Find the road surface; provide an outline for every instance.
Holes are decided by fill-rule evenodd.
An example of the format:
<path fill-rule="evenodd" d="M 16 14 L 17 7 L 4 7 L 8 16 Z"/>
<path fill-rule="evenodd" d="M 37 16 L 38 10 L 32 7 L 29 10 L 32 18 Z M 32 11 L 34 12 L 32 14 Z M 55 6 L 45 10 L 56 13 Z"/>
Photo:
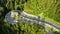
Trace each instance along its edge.
<path fill-rule="evenodd" d="M 29 14 L 27 14 L 27 13 L 23 11 L 23 13 L 22 11 L 20 15 L 24 17 L 22 18 L 20 18 L 16 21 L 21 22 L 27 22 L 25 23 L 30 24 L 32 20 L 33 21 L 36 22 L 34 23 L 41 22 L 45 23 L 46 24 L 44 25 L 49 24 L 47 25 L 53 28 L 59 32 L 60 32 L 60 27 L 50 22 L 45 21 L 44 19 L 40 19 L 36 16 Z M 7 19 L 10 24 L 16 24 L 18 22 L 14 22 L 13 18 L 12 20 L 10 16 L 11 14 L 11 12 L 7 13 L 9 14 L 6 14 L 5 18 Z M 39 27 L 41 27 L 40 25 Z"/>

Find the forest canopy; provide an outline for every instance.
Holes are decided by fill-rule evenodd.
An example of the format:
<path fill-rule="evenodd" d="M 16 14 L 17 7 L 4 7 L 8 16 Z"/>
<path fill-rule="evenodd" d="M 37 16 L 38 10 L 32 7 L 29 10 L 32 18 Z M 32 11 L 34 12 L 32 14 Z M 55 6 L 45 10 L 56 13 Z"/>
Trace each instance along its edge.
<path fill-rule="evenodd" d="M 45 34 L 45 32 L 43 28 L 40 28 L 33 25 L 30 26 L 26 24 L 21 23 L 20 22 L 18 26 L 18 23 L 14 25 L 9 24 L 6 20 L 5 17 L 5 16 L 9 11 L 14 10 L 19 10 L 24 11 L 30 14 L 38 16 L 39 14 L 43 12 L 44 13 L 44 17 L 50 18 L 60 23 L 60 0 L 0 0 L 0 33 L 3 34 L 20 34 L 18 33 L 23 34 L 23 33 L 27 34 L 31 33 L 32 34 Z"/>

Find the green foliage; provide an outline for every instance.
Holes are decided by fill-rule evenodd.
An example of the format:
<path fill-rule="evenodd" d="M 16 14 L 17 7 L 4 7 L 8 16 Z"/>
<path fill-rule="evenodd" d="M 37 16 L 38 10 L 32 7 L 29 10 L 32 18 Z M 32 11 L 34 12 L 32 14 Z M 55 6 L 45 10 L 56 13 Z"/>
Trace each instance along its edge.
<path fill-rule="evenodd" d="M 42 28 L 38 28 L 40 27 L 35 26 L 32 24 L 33 22 L 31 24 L 31 25 L 20 23 L 19 23 L 12 25 L 7 22 L 5 18 L 5 16 L 9 11 L 14 10 L 19 10 L 23 11 L 23 10 L 27 12 L 28 13 L 36 15 L 38 15 L 43 12 L 46 18 L 47 17 L 52 18 L 53 19 L 59 22 L 60 22 L 59 19 L 60 21 L 60 0 L 0 0 L 0 14 L 1 12 L 0 19 L 0 34 L 45 34 L 44 29 Z M 56 33 L 56 32 L 55 31 L 55 33 Z"/>
<path fill-rule="evenodd" d="M 22 22 L 12 25 L 8 23 L 6 19 L 1 19 L 0 22 L 1 20 L 0 27 L 0 33 L 3 34 L 45 34 L 44 28 L 40 28 L 36 26 L 32 25 L 35 23 L 31 22 L 34 23 L 30 25 L 22 23 Z M 1 21 L 2 20 L 4 21 Z"/>
<path fill-rule="evenodd" d="M 4 10 L 3 7 L 0 7 L 0 12 L 2 12 Z"/>
<path fill-rule="evenodd" d="M 22 32 L 23 30 L 23 34 L 38 34 L 39 31 L 39 34 L 45 34 L 44 29 L 42 28 L 38 28 L 37 26 L 31 25 L 20 23 L 20 27 Z"/>
<path fill-rule="evenodd" d="M 0 0 L 0 13 L 2 14 L 0 15 L 0 34 L 19 34 L 18 32 L 20 32 L 18 28 L 18 25 L 16 24 L 16 25 L 10 25 L 10 24 L 8 24 L 8 22 L 5 20 L 5 16 L 9 11 L 11 11 L 11 10 L 20 10 L 23 11 L 23 8 L 24 8 L 23 5 L 26 1 L 23 0 Z M 17 3 L 17 2 L 19 2 Z M 23 2 L 24 2 L 24 3 Z M 19 3 L 19 4 L 18 4 Z M 18 5 L 19 5 L 19 6 Z M 18 6 L 18 7 L 17 7 Z"/>
<path fill-rule="evenodd" d="M 29 0 L 28 2 L 24 4 L 24 11 L 30 14 L 37 15 L 37 16 L 41 13 L 43 12 L 45 17 L 47 17 L 53 19 L 58 22 L 60 23 L 60 0 Z"/>

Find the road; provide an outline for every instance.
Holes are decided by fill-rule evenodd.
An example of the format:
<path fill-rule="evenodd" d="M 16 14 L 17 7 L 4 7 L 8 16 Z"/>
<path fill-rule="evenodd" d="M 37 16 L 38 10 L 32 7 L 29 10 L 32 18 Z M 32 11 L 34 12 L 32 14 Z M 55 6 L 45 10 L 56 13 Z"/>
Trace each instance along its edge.
<path fill-rule="evenodd" d="M 55 29 L 59 32 L 60 32 L 60 27 L 50 22 L 45 21 L 44 19 L 40 19 L 36 16 L 29 14 L 27 14 L 27 13 L 23 11 L 22 13 L 21 11 L 21 16 L 22 16 L 24 17 L 20 19 L 19 17 L 18 22 L 25 22 L 28 24 L 32 23 L 30 22 L 33 21 L 36 23 L 37 22 L 42 22 L 46 24 L 49 24 L 47 25 Z M 10 16 L 11 12 L 7 13 L 9 14 L 6 14 L 5 18 L 7 19 L 10 24 L 16 24 L 17 22 L 15 23 L 13 19 L 12 20 Z M 42 25 L 38 26 L 41 27 L 41 26 Z M 37 25 L 38 25 L 38 24 L 37 23 Z"/>
<path fill-rule="evenodd" d="M 52 27 L 53 28 L 60 32 L 60 26 L 58 26 L 54 24 L 51 22 L 45 21 L 45 19 L 40 19 L 36 16 L 25 13 L 27 12 L 22 12 L 21 15 L 26 18 L 28 18 L 34 20 L 45 23 Z"/>

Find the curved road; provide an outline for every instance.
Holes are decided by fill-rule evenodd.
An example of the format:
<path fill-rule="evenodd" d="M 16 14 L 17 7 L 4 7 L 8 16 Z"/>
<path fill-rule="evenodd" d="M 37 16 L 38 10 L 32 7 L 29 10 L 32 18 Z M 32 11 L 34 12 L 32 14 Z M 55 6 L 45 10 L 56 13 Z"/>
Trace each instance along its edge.
<path fill-rule="evenodd" d="M 42 22 L 49 25 L 51 27 L 55 29 L 59 32 L 60 32 L 60 27 L 50 22 L 45 21 L 44 19 L 40 19 L 36 16 L 29 14 L 27 14 L 27 13 L 23 11 L 24 12 L 19 12 L 22 14 L 20 15 L 27 19 L 30 19 L 31 22 L 31 20 L 37 22 L 37 21 Z M 9 21 L 10 25 L 11 24 L 15 24 L 14 20 L 13 19 L 12 20 L 10 16 L 11 12 L 8 12 L 10 13 L 6 14 L 5 18 Z M 20 21 L 20 17 L 18 20 L 19 22 L 23 20 L 21 19 Z M 25 21 L 27 24 L 29 21 L 27 23 L 26 21 L 25 19 Z M 13 22 L 14 23 L 12 23 L 12 22 Z M 16 23 L 17 23 L 17 22 L 16 21 Z"/>
<path fill-rule="evenodd" d="M 25 13 L 27 12 L 22 12 L 21 15 L 26 18 L 28 18 L 34 20 L 41 22 L 42 22 L 51 26 L 53 27 L 51 28 L 53 28 L 60 32 L 60 26 L 58 26 L 50 22 L 43 20 L 45 19 L 40 19 L 36 16 Z"/>

